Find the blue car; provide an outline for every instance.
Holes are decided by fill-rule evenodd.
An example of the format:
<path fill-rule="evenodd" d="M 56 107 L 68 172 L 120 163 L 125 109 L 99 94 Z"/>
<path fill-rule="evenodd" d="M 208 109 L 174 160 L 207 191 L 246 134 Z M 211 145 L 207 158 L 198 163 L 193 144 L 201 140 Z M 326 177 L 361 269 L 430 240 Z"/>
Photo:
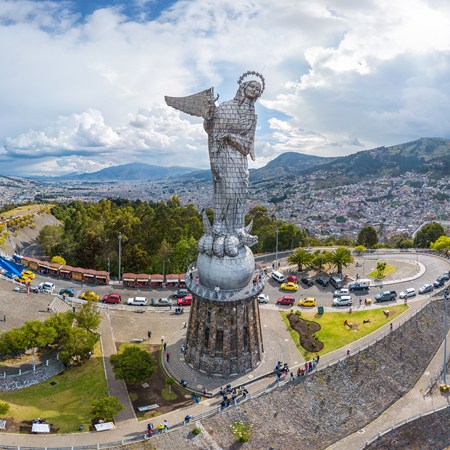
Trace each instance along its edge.
<path fill-rule="evenodd" d="M 59 291 L 59 295 L 71 297 L 74 297 L 75 295 L 75 293 L 73 289 L 68 287 L 69 288 L 63 288 Z"/>

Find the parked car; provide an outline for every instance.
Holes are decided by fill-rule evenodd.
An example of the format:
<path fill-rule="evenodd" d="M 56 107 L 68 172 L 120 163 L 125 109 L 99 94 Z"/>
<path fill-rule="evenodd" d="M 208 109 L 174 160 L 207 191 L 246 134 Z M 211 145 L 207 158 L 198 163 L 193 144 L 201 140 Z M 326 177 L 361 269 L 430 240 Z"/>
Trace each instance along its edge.
<path fill-rule="evenodd" d="M 339 297 L 345 295 L 347 296 L 350 295 L 349 289 L 345 288 L 344 288 L 334 291 L 333 296 L 335 297 Z"/>
<path fill-rule="evenodd" d="M 336 289 L 341 289 L 343 285 L 343 281 L 340 277 L 336 276 L 331 276 L 329 279 L 329 283 Z"/>
<path fill-rule="evenodd" d="M 443 277 L 439 277 L 434 281 L 433 286 L 437 288 L 438 288 L 444 285 L 445 283 L 445 279 Z"/>
<path fill-rule="evenodd" d="M 407 298 L 414 297 L 416 294 L 416 290 L 413 288 L 408 288 L 400 292 L 399 297 L 399 298 L 404 299 L 402 298 Z"/>
<path fill-rule="evenodd" d="M 419 294 L 423 294 L 428 293 L 433 291 L 433 287 L 432 284 L 425 284 L 419 288 L 418 292 Z"/>
<path fill-rule="evenodd" d="M 170 299 L 166 298 L 160 298 L 156 300 L 152 298 L 150 302 L 150 305 L 155 306 L 168 306 L 172 305 L 172 301 Z"/>
<path fill-rule="evenodd" d="M 182 298 L 190 294 L 188 290 L 184 288 L 180 288 L 172 294 L 172 297 L 175 298 Z"/>
<path fill-rule="evenodd" d="M 269 296 L 266 294 L 262 293 L 258 295 L 258 302 L 262 304 L 266 304 L 269 303 Z"/>
<path fill-rule="evenodd" d="M 322 286 L 324 287 L 328 286 L 328 279 L 321 277 L 316 279 L 316 283 L 317 283 Z"/>
<path fill-rule="evenodd" d="M 286 276 L 288 277 L 286 278 L 288 282 L 292 282 L 293 283 L 298 284 L 298 279 L 297 277 L 293 275 L 288 275 L 290 276 Z"/>
<path fill-rule="evenodd" d="M 298 306 L 311 307 L 312 307 L 316 306 L 316 302 L 315 298 L 311 297 L 306 297 L 308 298 L 301 299 L 298 304 Z"/>
<path fill-rule="evenodd" d="M 441 279 L 442 277 L 445 281 L 449 281 L 450 279 L 450 271 L 446 271 L 442 274 Z"/>
<path fill-rule="evenodd" d="M 120 304 L 121 302 L 121 295 L 116 293 L 112 293 L 103 296 L 102 301 L 103 303 Z"/>
<path fill-rule="evenodd" d="M 392 301 L 396 299 L 397 295 L 396 291 L 392 291 L 388 290 L 386 291 L 382 291 L 375 295 L 375 302 L 381 302 L 388 301 Z"/>
<path fill-rule="evenodd" d="M 277 271 L 273 271 L 271 274 L 272 279 L 279 283 L 283 283 L 285 280 L 285 279 L 284 275 Z"/>
<path fill-rule="evenodd" d="M 147 299 L 144 297 L 135 297 L 133 298 L 128 298 L 127 303 L 127 305 L 142 306 L 148 305 L 147 304 Z"/>
<path fill-rule="evenodd" d="M 22 273 L 22 277 L 25 278 L 29 278 L 27 279 L 33 280 L 36 276 L 37 275 L 33 272 L 29 270 L 24 270 Z"/>
<path fill-rule="evenodd" d="M 85 300 L 92 301 L 96 302 L 99 301 L 100 295 L 93 291 L 86 291 L 81 294 L 80 298 Z"/>
<path fill-rule="evenodd" d="M 191 306 L 192 302 L 192 295 L 187 295 L 181 298 L 178 298 L 177 301 L 178 306 Z"/>
<path fill-rule="evenodd" d="M 75 295 L 74 289 L 69 287 L 64 288 L 60 289 L 59 294 L 59 295 L 63 296 L 74 297 Z"/>
<path fill-rule="evenodd" d="M 313 286 L 314 283 L 312 278 L 308 277 L 302 277 L 301 280 L 301 282 L 305 284 L 305 285 L 309 287 Z"/>
<path fill-rule="evenodd" d="M 288 282 L 286 283 L 282 283 L 280 287 L 282 290 L 293 291 L 297 291 L 298 289 L 298 284 L 292 282 Z"/>
<path fill-rule="evenodd" d="M 349 290 L 352 291 L 368 291 L 370 287 L 370 280 L 359 280 L 349 285 Z"/>
<path fill-rule="evenodd" d="M 284 296 L 282 297 L 277 299 L 277 305 L 284 305 L 293 306 L 295 301 L 294 297 L 292 296 Z"/>
<path fill-rule="evenodd" d="M 333 306 L 351 306 L 352 304 L 352 297 L 350 296 L 343 296 L 339 297 L 335 297 L 333 300 Z"/>
<path fill-rule="evenodd" d="M 55 291 L 55 286 L 53 283 L 49 282 L 43 282 L 38 285 L 38 289 L 42 292 L 53 293 L 54 289 Z"/>
<path fill-rule="evenodd" d="M 14 280 L 19 282 L 23 284 L 25 284 L 29 282 L 31 282 L 31 280 L 29 278 L 25 277 L 22 276 L 22 277 L 15 276 L 14 279 Z"/>

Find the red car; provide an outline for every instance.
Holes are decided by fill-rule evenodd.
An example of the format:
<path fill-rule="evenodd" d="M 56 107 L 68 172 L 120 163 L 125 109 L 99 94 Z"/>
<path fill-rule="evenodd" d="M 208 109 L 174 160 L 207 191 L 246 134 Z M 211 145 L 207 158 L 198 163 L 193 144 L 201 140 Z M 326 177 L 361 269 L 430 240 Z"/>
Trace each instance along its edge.
<path fill-rule="evenodd" d="M 293 306 L 295 301 L 294 297 L 292 296 L 284 296 L 280 298 L 278 298 L 277 303 L 277 305 L 284 305 Z"/>
<path fill-rule="evenodd" d="M 287 281 L 290 282 L 298 284 L 298 278 L 296 276 L 290 275 L 288 276 L 287 277 Z"/>
<path fill-rule="evenodd" d="M 179 298 L 177 302 L 178 306 L 191 306 L 192 302 L 192 295 L 188 295 L 183 298 Z"/>
<path fill-rule="evenodd" d="M 111 293 L 104 296 L 102 300 L 104 304 L 105 303 L 108 303 L 117 304 L 121 303 L 121 298 L 120 294 Z"/>

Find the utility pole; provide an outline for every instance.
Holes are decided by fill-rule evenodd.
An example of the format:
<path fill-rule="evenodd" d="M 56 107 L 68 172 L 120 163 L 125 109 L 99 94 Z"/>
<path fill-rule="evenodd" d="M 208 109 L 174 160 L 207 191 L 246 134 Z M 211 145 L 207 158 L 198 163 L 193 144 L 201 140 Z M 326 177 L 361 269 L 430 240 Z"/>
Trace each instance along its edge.
<path fill-rule="evenodd" d="M 275 267 L 277 271 L 278 269 L 278 238 L 279 232 L 278 223 L 276 226 L 276 260 Z"/>
<path fill-rule="evenodd" d="M 120 231 L 118 237 L 119 242 L 118 249 L 118 280 L 120 283 L 121 279 L 121 248 L 122 236 Z"/>
<path fill-rule="evenodd" d="M 447 364 L 447 343 L 448 325 L 448 321 L 447 306 L 449 294 L 448 287 L 444 291 L 444 352 L 443 375 L 443 384 L 440 385 L 440 392 L 446 393 L 450 390 L 450 386 L 448 385 L 446 380 Z"/>

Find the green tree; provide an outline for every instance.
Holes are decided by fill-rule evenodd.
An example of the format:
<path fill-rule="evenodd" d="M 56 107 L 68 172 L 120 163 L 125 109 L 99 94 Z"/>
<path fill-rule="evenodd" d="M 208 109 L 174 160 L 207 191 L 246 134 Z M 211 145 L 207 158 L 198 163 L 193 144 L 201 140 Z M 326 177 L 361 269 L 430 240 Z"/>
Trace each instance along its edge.
<path fill-rule="evenodd" d="M 432 222 L 424 225 L 416 234 L 414 238 L 414 246 L 420 248 L 430 248 L 430 244 L 435 241 L 440 237 L 445 235 L 445 231 L 443 227 L 440 223 L 436 222 Z"/>
<path fill-rule="evenodd" d="M 312 267 L 319 272 L 324 270 L 324 266 L 329 262 L 330 262 L 331 256 L 331 252 L 324 250 L 316 250 L 313 255 L 314 257 L 311 263 L 310 262 L 311 267 Z"/>
<path fill-rule="evenodd" d="M 387 263 L 385 262 L 378 262 L 377 265 L 376 269 L 377 271 L 377 278 L 383 278 L 384 276 L 384 272 L 387 266 Z"/>
<path fill-rule="evenodd" d="M 355 261 L 352 255 L 350 250 L 346 248 L 338 248 L 333 252 L 331 254 L 330 259 L 330 263 L 337 268 L 338 274 L 342 274 L 343 267 L 347 267 Z"/>
<path fill-rule="evenodd" d="M 28 340 L 28 348 L 36 347 L 43 348 L 51 344 L 56 340 L 57 334 L 56 330 L 47 323 L 36 320 L 25 323 L 22 329 Z"/>
<path fill-rule="evenodd" d="M 363 245 L 368 248 L 372 248 L 374 245 L 378 243 L 378 237 L 377 232 L 375 228 L 371 226 L 366 226 L 361 229 L 361 230 L 358 235 L 357 240 L 357 244 L 359 245 Z"/>
<path fill-rule="evenodd" d="M 60 355 L 62 361 L 66 363 L 71 363 L 72 360 L 81 361 L 88 358 L 89 354 L 93 352 L 95 345 L 99 339 L 99 335 L 78 327 L 75 327 L 70 329 L 64 338 L 64 342 L 62 343 Z"/>
<path fill-rule="evenodd" d="M 56 263 L 62 265 L 66 265 L 66 261 L 63 257 L 59 256 L 53 256 L 51 259 L 51 263 Z"/>
<path fill-rule="evenodd" d="M 444 236 L 444 235 L 439 237 L 436 241 L 430 244 L 430 248 L 438 252 L 443 251 L 445 251 L 446 255 L 448 256 L 450 249 L 450 237 L 448 236 Z"/>
<path fill-rule="evenodd" d="M 169 388 L 169 392 L 172 392 L 172 387 L 176 382 L 176 380 L 172 377 L 167 377 L 165 381 L 165 383 L 168 387 Z"/>
<path fill-rule="evenodd" d="M 156 363 L 149 353 L 135 346 L 129 346 L 122 352 L 111 356 L 110 359 L 116 378 L 121 379 L 128 383 L 134 384 L 139 383 L 149 378 L 156 371 Z"/>
<path fill-rule="evenodd" d="M 100 324 L 101 317 L 99 311 L 95 309 L 92 301 L 87 301 L 86 303 L 82 304 L 75 315 L 75 319 L 78 327 L 79 327 L 94 334 L 98 328 Z"/>
<path fill-rule="evenodd" d="M 10 405 L 6 402 L 0 401 L 0 415 L 6 415 L 8 412 L 10 408 Z"/>
<path fill-rule="evenodd" d="M 123 410 L 123 406 L 120 402 L 117 397 L 113 396 L 107 396 L 109 397 L 104 397 L 97 400 L 92 403 L 91 414 L 96 417 L 105 419 L 108 421 L 112 421 L 119 412 Z"/>
<path fill-rule="evenodd" d="M 357 254 L 361 254 L 365 252 L 366 251 L 366 247 L 363 245 L 359 245 L 355 247 L 354 250 Z"/>
<path fill-rule="evenodd" d="M 179 273 L 186 271 L 187 268 L 190 263 L 196 260 L 197 256 L 197 240 L 192 237 L 188 238 L 183 238 L 178 242 L 174 246 L 172 255 L 174 272 Z"/>
<path fill-rule="evenodd" d="M 299 272 L 303 271 L 303 266 L 309 266 L 314 259 L 314 255 L 311 253 L 301 248 L 298 248 L 287 257 L 288 264 L 293 265 L 297 265 L 297 269 Z"/>

